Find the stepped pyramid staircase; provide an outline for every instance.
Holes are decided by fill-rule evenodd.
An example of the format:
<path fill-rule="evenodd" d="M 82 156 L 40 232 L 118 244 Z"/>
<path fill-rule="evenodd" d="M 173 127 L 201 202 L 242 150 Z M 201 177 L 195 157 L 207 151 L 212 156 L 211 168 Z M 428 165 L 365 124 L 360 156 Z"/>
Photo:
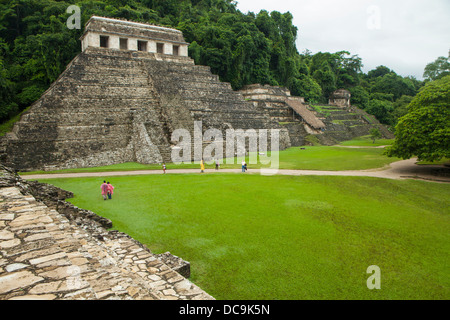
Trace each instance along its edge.
<path fill-rule="evenodd" d="M 325 125 L 325 129 L 322 135 L 315 135 L 323 145 L 332 145 L 342 141 L 349 140 L 362 136 L 369 135 L 372 128 L 378 128 L 385 138 L 394 138 L 393 134 L 374 117 L 363 110 L 353 106 L 348 109 L 333 105 L 316 105 L 310 107 L 312 111 Z"/>
<path fill-rule="evenodd" d="M 323 105 L 311 106 L 305 103 L 304 98 L 292 96 L 287 88 L 276 87 L 265 85 L 254 84 L 246 86 L 240 91 L 242 95 L 260 109 L 269 114 L 272 119 L 288 130 L 290 138 L 291 146 L 302 146 L 310 143 L 307 139 L 308 135 L 317 137 L 320 143 L 326 145 L 333 145 L 341 141 L 348 140 L 365 135 L 369 134 L 370 129 L 374 127 L 379 129 L 383 136 L 387 138 L 393 138 L 393 134 L 388 131 L 386 127 L 380 124 L 374 116 L 368 114 L 364 111 L 353 106 Z"/>
<path fill-rule="evenodd" d="M 6 164 L 21 170 L 50 169 L 97 166 L 134 161 L 145 163 L 158 163 L 170 161 L 171 149 L 171 136 L 175 129 L 187 129 L 193 137 L 194 121 L 202 121 L 203 131 L 213 127 L 223 132 L 227 129 L 264 129 L 281 128 L 268 114 L 246 101 L 239 93 L 232 90 L 230 84 L 220 82 L 217 76 L 211 74 L 209 67 L 195 65 L 192 59 L 151 53 L 110 50 L 103 48 L 88 48 L 71 62 L 62 74 L 20 120 L 6 138 L 7 157 Z M 287 131 L 284 131 L 281 149 L 290 146 Z"/>

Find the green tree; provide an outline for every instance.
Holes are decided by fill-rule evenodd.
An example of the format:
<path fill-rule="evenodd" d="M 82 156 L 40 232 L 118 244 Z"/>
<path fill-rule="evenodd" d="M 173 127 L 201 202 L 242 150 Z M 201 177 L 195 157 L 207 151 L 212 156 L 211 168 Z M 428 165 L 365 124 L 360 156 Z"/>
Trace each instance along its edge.
<path fill-rule="evenodd" d="M 392 72 L 388 67 L 384 66 L 379 66 L 374 69 L 369 71 L 367 75 L 369 79 L 372 79 L 385 76 L 385 75 L 390 73 Z"/>
<path fill-rule="evenodd" d="M 377 92 L 376 92 L 369 94 L 370 100 L 383 100 L 391 102 L 394 102 L 394 96 L 393 94 Z"/>
<path fill-rule="evenodd" d="M 361 58 L 356 55 L 350 55 L 350 52 L 346 51 L 341 51 L 332 55 L 337 62 L 337 70 L 336 74 L 337 80 L 337 86 L 340 88 L 350 88 L 359 84 L 361 69 L 363 66 Z"/>
<path fill-rule="evenodd" d="M 398 122 L 398 119 L 402 117 L 406 114 L 408 110 L 408 106 L 412 101 L 414 97 L 405 95 L 402 96 L 402 97 L 396 100 L 393 104 L 394 111 L 392 113 L 393 118 L 395 123 L 394 124 L 395 126 Z"/>
<path fill-rule="evenodd" d="M 297 78 L 292 78 L 288 84 L 288 88 L 292 95 L 304 97 L 309 103 L 316 103 L 320 101 L 322 96 L 322 90 L 320 86 L 313 78 L 309 76 L 304 74 L 300 74 Z"/>
<path fill-rule="evenodd" d="M 356 86 L 349 89 L 349 90 L 351 94 L 351 104 L 358 107 L 358 108 L 365 109 L 367 108 L 369 101 L 369 94 L 366 89 L 361 86 Z"/>
<path fill-rule="evenodd" d="M 377 128 L 371 128 L 369 132 L 370 134 L 370 136 L 373 141 L 374 144 L 376 140 L 376 139 L 380 139 L 382 136 L 382 135 L 379 129 Z"/>
<path fill-rule="evenodd" d="M 439 79 L 447 75 L 450 75 L 450 52 L 448 58 L 441 56 L 443 57 L 438 57 L 434 62 L 430 63 L 425 67 L 423 76 L 426 80 L 431 81 Z"/>
<path fill-rule="evenodd" d="M 393 111 L 393 107 L 392 103 L 386 100 L 382 100 L 374 99 L 372 101 L 371 99 L 366 110 L 368 113 L 373 115 L 382 123 L 387 125 L 391 125 L 392 123 L 392 117 L 391 112 Z"/>
<path fill-rule="evenodd" d="M 393 99 L 396 100 L 403 95 L 410 95 L 414 96 L 416 93 L 416 89 L 413 82 L 410 79 L 404 78 L 392 72 L 381 77 L 377 77 L 371 87 L 371 93 L 379 92 L 377 93 L 393 94 Z"/>
<path fill-rule="evenodd" d="M 429 83 L 424 87 L 420 91 L 410 104 L 408 108 L 408 113 L 400 119 L 395 129 L 396 140 L 392 146 L 387 149 L 387 155 L 399 157 L 406 159 L 417 156 L 419 160 L 435 161 L 445 157 L 450 157 L 450 76 L 446 76 L 441 79 Z"/>
<path fill-rule="evenodd" d="M 322 102 L 326 102 L 331 95 L 331 93 L 335 91 L 337 89 L 336 82 L 336 77 L 331 68 L 329 64 L 325 61 L 324 60 L 321 67 L 313 73 L 313 77 L 316 82 L 321 86 L 323 95 L 322 98 Z"/>

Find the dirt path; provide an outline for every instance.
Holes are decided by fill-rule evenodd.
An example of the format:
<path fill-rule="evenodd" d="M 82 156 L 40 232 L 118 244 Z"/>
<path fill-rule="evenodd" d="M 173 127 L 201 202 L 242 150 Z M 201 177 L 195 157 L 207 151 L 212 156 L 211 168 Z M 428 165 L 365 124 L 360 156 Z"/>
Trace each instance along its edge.
<path fill-rule="evenodd" d="M 392 179 L 419 179 L 437 182 L 450 182 L 450 168 L 444 166 L 430 165 L 416 165 L 417 158 L 412 159 L 399 161 L 390 164 L 388 168 L 364 170 L 333 171 L 305 170 L 290 170 L 282 169 L 278 170 L 256 169 L 249 169 L 247 173 L 266 175 L 294 175 L 298 176 L 305 175 L 347 176 L 374 177 Z M 141 170 L 137 171 L 98 172 L 76 173 L 45 174 L 29 175 L 23 175 L 22 178 L 29 180 L 45 179 L 50 178 L 92 177 L 135 175 L 163 174 L 162 170 Z M 200 173 L 200 169 L 171 169 L 165 174 L 196 173 Z M 220 172 L 233 173 L 241 173 L 241 169 L 221 169 L 217 171 L 213 169 L 206 169 L 204 173 L 208 174 Z"/>

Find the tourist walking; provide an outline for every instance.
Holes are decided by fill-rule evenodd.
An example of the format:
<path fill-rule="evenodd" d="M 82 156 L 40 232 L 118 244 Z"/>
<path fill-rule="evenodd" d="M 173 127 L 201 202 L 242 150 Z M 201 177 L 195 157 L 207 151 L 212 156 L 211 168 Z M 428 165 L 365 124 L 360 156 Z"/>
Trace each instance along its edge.
<path fill-rule="evenodd" d="M 242 172 L 245 172 L 247 168 L 247 165 L 244 159 L 242 162 Z"/>
<path fill-rule="evenodd" d="M 205 169 L 205 166 L 203 158 L 200 163 L 201 171 L 201 173 L 203 173 Z"/>
<path fill-rule="evenodd" d="M 166 166 L 164 162 L 162 166 L 163 171 L 164 175 L 166 172 Z"/>
<path fill-rule="evenodd" d="M 110 182 L 107 182 L 108 190 L 107 189 L 108 198 L 111 199 L 112 199 L 113 189 L 114 191 L 114 186 L 111 185 Z"/>
<path fill-rule="evenodd" d="M 220 167 L 219 160 L 220 159 L 216 159 L 215 165 L 215 169 L 216 171 L 219 170 L 219 165 Z"/>
<path fill-rule="evenodd" d="M 103 184 L 101 186 L 101 193 L 104 200 L 107 200 L 108 190 L 108 185 L 105 180 L 104 182 L 103 180 Z"/>

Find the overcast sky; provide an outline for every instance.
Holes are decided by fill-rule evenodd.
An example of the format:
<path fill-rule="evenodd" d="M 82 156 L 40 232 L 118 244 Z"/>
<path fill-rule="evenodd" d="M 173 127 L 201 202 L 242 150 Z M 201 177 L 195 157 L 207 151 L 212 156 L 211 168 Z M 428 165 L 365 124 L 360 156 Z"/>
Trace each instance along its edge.
<path fill-rule="evenodd" d="M 298 28 L 297 49 L 301 54 L 306 48 L 315 53 L 320 52 L 335 52 L 344 50 L 357 55 L 362 59 L 364 66 L 362 71 L 367 72 L 380 65 L 384 65 L 403 76 L 414 76 L 421 81 L 425 66 L 440 56 L 447 56 L 450 49 L 450 0 L 299 0 L 237 0 L 237 8 L 244 13 L 250 11 L 256 13 L 263 9 L 268 11 L 291 12 L 294 18 L 293 23 Z"/>

